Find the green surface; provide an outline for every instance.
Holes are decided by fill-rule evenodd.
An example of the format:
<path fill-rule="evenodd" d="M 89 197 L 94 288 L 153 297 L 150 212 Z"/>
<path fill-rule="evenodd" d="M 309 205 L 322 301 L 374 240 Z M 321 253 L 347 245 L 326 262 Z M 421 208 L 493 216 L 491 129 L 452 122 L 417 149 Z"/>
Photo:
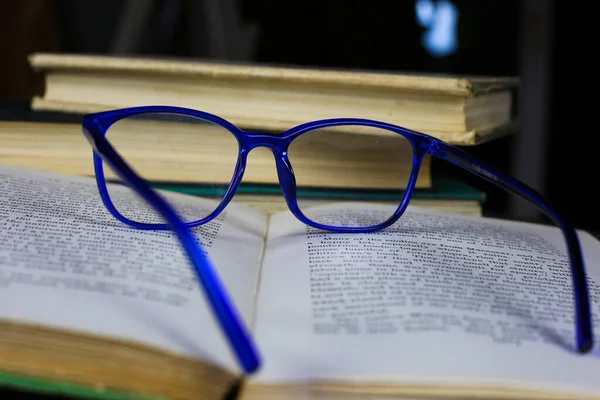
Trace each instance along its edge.
<path fill-rule="evenodd" d="M 0 373 L 0 386 L 37 393 L 39 395 L 55 395 L 68 396 L 80 399 L 124 400 L 158 400 L 158 397 L 143 396 L 115 390 L 97 390 L 92 387 L 67 383 L 63 382 L 4 373 Z"/>

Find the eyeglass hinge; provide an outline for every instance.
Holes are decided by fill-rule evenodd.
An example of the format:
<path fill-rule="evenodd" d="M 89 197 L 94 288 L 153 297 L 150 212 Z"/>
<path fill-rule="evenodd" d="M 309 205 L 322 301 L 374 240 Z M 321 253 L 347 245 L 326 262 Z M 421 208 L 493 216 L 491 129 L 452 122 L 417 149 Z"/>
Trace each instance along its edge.
<path fill-rule="evenodd" d="M 424 151 L 428 154 L 435 156 L 444 154 L 444 143 L 439 140 L 435 138 L 432 138 L 428 141 L 424 141 L 422 145 Z"/>

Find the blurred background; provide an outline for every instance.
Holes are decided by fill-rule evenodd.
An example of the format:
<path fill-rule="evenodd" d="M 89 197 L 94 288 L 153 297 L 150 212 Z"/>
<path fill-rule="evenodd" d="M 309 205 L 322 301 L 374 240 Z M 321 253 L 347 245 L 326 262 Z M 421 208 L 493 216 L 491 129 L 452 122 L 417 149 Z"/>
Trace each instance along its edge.
<path fill-rule="evenodd" d="M 42 79 L 29 68 L 26 56 L 34 52 L 56 52 L 141 55 L 373 70 L 430 72 L 454 74 L 517 76 L 521 78 L 517 104 L 520 123 L 518 131 L 508 137 L 466 149 L 493 168 L 512 175 L 537 189 L 569 214 L 579 228 L 600 231 L 600 220 L 592 185 L 597 167 L 593 166 L 598 140 L 593 118 L 595 103 L 595 65 L 590 51 L 595 45 L 594 27 L 597 16 L 588 9 L 590 3 L 569 1 L 461 0 L 412 0 L 390 1 L 311 0 L 295 1 L 256 0 L 131 0 L 127 1 L 3 0 L 0 4 L 0 48 L 2 55 L 0 66 L 0 107 L 6 110 L 28 104 L 32 96 L 43 91 Z M 487 214 L 535 221 L 544 219 L 535 208 L 466 173 L 464 179 L 488 192 L 485 208 Z"/>

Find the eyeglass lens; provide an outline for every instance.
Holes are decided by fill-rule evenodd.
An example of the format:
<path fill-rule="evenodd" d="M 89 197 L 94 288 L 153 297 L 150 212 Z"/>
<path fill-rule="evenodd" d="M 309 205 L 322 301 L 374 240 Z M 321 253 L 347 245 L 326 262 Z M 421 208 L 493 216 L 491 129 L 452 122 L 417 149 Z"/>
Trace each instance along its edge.
<path fill-rule="evenodd" d="M 345 125 L 315 129 L 296 137 L 288 147 L 288 156 L 296 179 L 298 208 L 305 217 L 313 222 L 331 227 L 367 227 L 379 225 L 389 219 L 404 198 L 412 170 L 413 150 L 410 142 L 404 136 L 382 128 L 366 126 Z M 199 221 L 211 215 L 218 208 L 230 185 L 238 163 L 239 145 L 234 134 L 224 127 L 212 122 L 191 116 L 166 113 L 146 113 L 128 117 L 115 122 L 107 131 L 106 136 L 116 150 L 140 176 L 154 184 L 180 185 L 180 190 L 160 192 L 177 210 L 185 222 Z M 165 222 L 135 192 L 125 185 L 119 185 L 119 178 L 108 168 L 104 168 L 109 197 L 115 208 L 124 217 L 137 223 L 158 224 Z M 258 148 L 250 152 L 243 183 L 278 185 L 277 174 L 272 154 L 269 150 Z M 371 215 L 333 212 L 313 207 L 334 200 L 346 209 L 357 202 L 367 207 L 387 204 L 386 213 L 377 212 Z M 192 193 L 197 197 L 193 202 L 176 191 Z M 242 201 L 246 196 L 240 192 L 233 200 Z"/>

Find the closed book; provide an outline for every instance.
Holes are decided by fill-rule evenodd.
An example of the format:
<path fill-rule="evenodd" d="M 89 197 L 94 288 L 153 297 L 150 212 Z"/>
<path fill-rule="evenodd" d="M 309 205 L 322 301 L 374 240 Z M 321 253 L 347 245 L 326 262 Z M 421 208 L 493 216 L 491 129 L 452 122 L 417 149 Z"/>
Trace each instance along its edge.
<path fill-rule="evenodd" d="M 514 104 L 519 81 L 516 77 L 472 76 L 448 76 L 418 73 L 346 70 L 273 65 L 217 62 L 206 60 L 51 53 L 34 53 L 29 58 L 30 66 L 44 76 L 45 90 L 32 100 L 33 109 L 84 113 L 117 108 L 146 105 L 166 105 L 188 107 L 221 116 L 244 129 L 280 132 L 309 121 L 330 118 L 367 118 L 394 124 L 434 136 L 452 144 L 471 145 L 494 139 L 513 132 L 517 119 Z"/>
<path fill-rule="evenodd" d="M 438 171 L 432 175 L 432 186 L 428 188 L 419 188 L 412 192 L 411 205 L 474 216 L 482 216 L 486 196 L 484 192 Z M 397 206 L 404 195 L 404 191 L 391 191 L 370 189 L 356 190 L 340 188 L 329 188 L 299 187 L 296 191 L 296 197 L 303 206 L 311 206 L 324 205 L 328 203 L 354 202 L 358 201 Z M 279 185 L 264 185 L 242 184 L 237 190 L 233 200 L 270 213 L 287 210 L 288 206 Z M 213 185 L 203 185 L 176 183 L 155 183 L 151 184 L 155 189 L 171 191 L 219 200 L 224 196 L 226 189 L 217 187 Z"/>
<path fill-rule="evenodd" d="M 109 132 L 107 137 L 119 151 L 146 180 L 160 182 L 197 183 L 227 185 L 232 179 L 239 151 L 234 136 L 229 132 L 209 126 L 197 126 L 193 124 L 167 124 L 163 122 L 140 123 L 136 121 L 119 130 L 118 136 Z M 413 153 L 408 143 L 398 142 L 399 135 L 379 137 L 363 134 L 350 134 L 334 132 L 326 136 L 345 142 L 344 148 L 335 148 L 328 145 L 328 141 L 319 140 L 312 143 L 310 147 L 297 152 L 290 159 L 298 173 L 299 185 L 326 188 L 397 189 L 409 180 L 412 171 Z M 20 113 L 21 119 L 16 118 L 0 120 L 0 163 L 9 165 L 75 175 L 94 176 L 94 168 L 91 159 L 92 151 L 83 135 L 80 117 L 76 114 L 61 116 L 53 113 L 37 116 L 33 113 Z M 279 184 L 273 153 L 263 147 L 250 151 L 243 182 L 255 184 Z M 431 188 L 431 159 L 427 155 L 423 161 L 416 184 L 418 188 Z M 107 171 L 109 178 L 115 175 Z"/>

